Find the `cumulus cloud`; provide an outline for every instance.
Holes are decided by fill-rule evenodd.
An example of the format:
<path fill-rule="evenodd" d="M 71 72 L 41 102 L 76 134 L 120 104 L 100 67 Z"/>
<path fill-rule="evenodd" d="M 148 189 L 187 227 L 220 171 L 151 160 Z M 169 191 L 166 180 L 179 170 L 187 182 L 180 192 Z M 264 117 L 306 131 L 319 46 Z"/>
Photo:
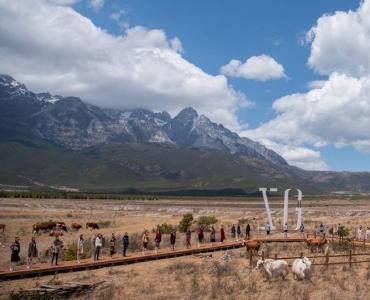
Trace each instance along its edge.
<path fill-rule="evenodd" d="M 349 11 L 347 12 L 339 11 L 332 15 L 325 15 L 319 18 L 316 25 L 307 33 L 307 39 L 311 44 L 311 50 L 308 62 L 309 66 L 321 74 L 329 74 L 333 72 L 338 72 L 354 76 L 370 75 L 370 0 L 364 0 L 361 4 L 357 11 Z"/>
<path fill-rule="evenodd" d="M 276 117 L 255 129 L 243 131 L 243 135 L 260 141 L 273 148 L 283 156 L 292 164 L 309 169 L 315 168 L 326 169 L 326 165 L 319 153 L 320 148 L 329 145 L 333 145 L 338 148 L 346 146 L 351 146 L 360 151 L 370 153 L 370 30 L 370 0 L 364 0 L 356 11 L 343 12 L 339 11 L 332 15 L 325 15 L 319 18 L 316 25 L 310 29 L 307 35 L 307 42 L 311 44 L 311 49 L 308 64 L 311 68 L 321 74 L 328 75 L 328 79 L 309 82 L 308 86 L 311 90 L 306 93 L 299 93 L 288 95 L 276 100 L 273 104 L 273 108 L 276 112 Z"/>
<path fill-rule="evenodd" d="M 286 77 L 285 72 L 283 66 L 270 56 L 262 54 L 264 55 L 250 57 L 243 64 L 241 61 L 233 59 L 228 64 L 221 67 L 220 73 L 227 76 L 235 77 L 239 77 L 247 79 L 263 81 L 282 78 Z"/>
<path fill-rule="evenodd" d="M 65 6 L 70 6 L 78 2 L 80 0 L 46 0 L 49 2 L 56 5 Z"/>
<path fill-rule="evenodd" d="M 104 6 L 105 2 L 105 0 L 90 0 L 89 2 L 89 6 L 96 12 L 97 12 Z"/>
<path fill-rule="evenodd" d="M 69 7 L 56 6 L 45 0 L 33 1 L 22 0 L 14 1 L 0 0 L 0 68 L 3 73 L 7 73 L 24 82 L 34 91 L 48 91 L 63 95 L 75 95 L 91 103 L 105 107 L 128 108 L 143 107 L 156 110 L 167 110 L 173 115 L 186 106 L 192 106 L 215 121 L 224 124 L 232 129 L 240 128 L 235 112 L 241 105 L 245 105 L 248 101 L 244 95 L 229 86 L 226 78 L 222 75 L 214 76 L 208 74 L 182 57 L 180 40 L 167 37 L 164 31 L 156 29 L 151 30 L 141 27 L 128 28 L 122 36 L 115 36 L 96 26 L 88 19 Z"/>

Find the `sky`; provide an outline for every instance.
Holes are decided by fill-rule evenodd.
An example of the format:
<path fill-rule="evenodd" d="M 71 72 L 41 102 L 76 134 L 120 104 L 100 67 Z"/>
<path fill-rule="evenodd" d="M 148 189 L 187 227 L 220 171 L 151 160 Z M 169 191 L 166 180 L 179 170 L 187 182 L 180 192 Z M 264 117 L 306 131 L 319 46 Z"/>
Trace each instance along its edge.
<path fill-rule="evenodd" d="M 166 110 L 173 116 L 185 107 L 192 106 L 200 113 L 240 134 L 262 143 L 280 154 L 292 165 L 311 170 L 329 170 L 370 171 L 370 0 L 322 1 L 271 0 L 253 1 L 190 0 L 184 1 L 158 0 L 0 0 L 0 73 L 9 74 L 36 92 L 48 91 L 55 94 L 79 96 L 86 101 L 102 107 L 129 108 L 142 107 L 158 111 Z"/>

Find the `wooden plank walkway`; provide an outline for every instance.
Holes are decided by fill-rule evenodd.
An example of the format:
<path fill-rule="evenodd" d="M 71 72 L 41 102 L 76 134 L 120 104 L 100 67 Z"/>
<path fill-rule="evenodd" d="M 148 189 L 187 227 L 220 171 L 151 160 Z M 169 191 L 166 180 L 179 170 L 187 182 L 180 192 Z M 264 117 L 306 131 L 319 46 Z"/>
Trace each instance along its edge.
<path fill-rule="evenodd" d="M 34 264 L 31 269 L 27 269 L 25 265 L 18 266 L 15 271 L 11 272 L 7 269 L 0 270 L 0 280 L 5 280 L 29 277 L 35 277 L 55 274 L 59 273 L 79 271 L 109 267 L 120 265 L 131 264 L 153 260 L 164 259 L 209 252 L 221 251 L 243 247 L 243 241 L 238 242 L 210 243 L 204 244 L 200 247 L 186 248 L 179 248 L 174 251 L 168 250 L 161 250 L 157 253 L 154 251 L 148 251 L 146 255 L 144 255 L 140 252 L 131 253 L 127 257 L 123 257 L 117 254 L 112 258 L 104 256 L 98 261 L 94 261 L 90 259 L 81 260 L 81 264 L 74 261 L 63 261 L 57 266 L 51 266 L 47 263 L 39 264 Z M 253 239 L 263 242 L 303 242 L 305 239 L 293 237 L 287 239 L 275 237 L 269 238 L 257 238 Z"/>

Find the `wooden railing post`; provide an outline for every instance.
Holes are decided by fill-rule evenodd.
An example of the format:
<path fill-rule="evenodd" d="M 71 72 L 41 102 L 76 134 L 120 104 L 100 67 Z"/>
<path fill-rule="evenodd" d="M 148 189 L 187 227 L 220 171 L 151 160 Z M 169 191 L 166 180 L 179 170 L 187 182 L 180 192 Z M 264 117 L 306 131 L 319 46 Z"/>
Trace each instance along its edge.
<path fill-rule="evenodd" d="M 275 260 L 277 260 L 277 253 L 275 253 Z"/>
<path fill-rule="evenodd" d="M 300 253 L 300 257 L 302 260 L 303 256 L 303 252 Z"/>
<path fill-rule="evenodd" d="M 265 254 L 263 250 L 262 252 L 262 261 L 266 260 L 265 259 Z"/>
<path fill-rule="evenodd" d="M 349 253 L 349 266 L 352 267 L 352 250 L 350 250 Z"/>
<path fill-rule="evenodd" d="M 329 265 L 329 254 L 327 251 L 325 261 L 326 265 L 327 269 Z"/>

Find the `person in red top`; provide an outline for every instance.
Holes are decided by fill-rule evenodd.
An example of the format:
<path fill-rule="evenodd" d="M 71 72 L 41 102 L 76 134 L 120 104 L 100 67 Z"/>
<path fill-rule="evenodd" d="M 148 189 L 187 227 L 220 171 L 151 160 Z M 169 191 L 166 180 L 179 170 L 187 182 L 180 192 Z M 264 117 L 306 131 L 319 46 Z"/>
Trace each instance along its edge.
<path fill-rule="evenodd" d="M 222 244 L 225 239 L 226 239 L 225 234 L 224 226 L 222 224 L 221 227 L 220 233 L 221 235 L 220 241 Z"/>
<path fill-rule="evenodd" d="M 176 238 L 176 234 L 175 230 L 172 230 L 171 234 L 170 235 L 170 240 L 171 248 L 174 252 L 175 248 Z"/>
<path fill-rule="evenodd" d="M 155 238 L 155 251 L 157 254 L 160 246 L 160 245 L 162 237 L 162 235 L 160 230 L 157 230 Z"/>

